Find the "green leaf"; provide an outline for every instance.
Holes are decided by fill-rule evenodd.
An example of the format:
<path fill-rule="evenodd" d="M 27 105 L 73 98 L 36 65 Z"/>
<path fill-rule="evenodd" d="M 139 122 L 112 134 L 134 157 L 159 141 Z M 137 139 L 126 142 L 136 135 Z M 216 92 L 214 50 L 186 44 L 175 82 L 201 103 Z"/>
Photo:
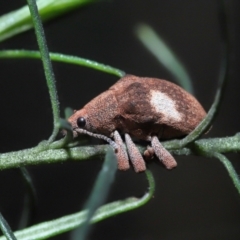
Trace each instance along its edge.
<path fill-rule="evenodd" d="M 220 1 L 218 11 L 219 17 L 219 21 L 221 32 L 221 38 L 222 56 L 219 74 L 218 83 L 218 87 L 215 96 L 214 101 L 211 107 L 206 116 L 200 123 L 191 133 L 181 140 L 176 140 L 170 141 L 164 146 L 171 149 L 175 149 L 182 148 L 188 144 L 194 141 L 203 135 L 211 126 L 216 117 L 221 105 L 223 101 L 223 97 L 225 93 L 228 80 L 229 76 L 230 56 L 230 41 L 228 31 L 228 21 L 226 10 L 225 1 Z"/>
<path fill-rule="evenodd" d="M 68 107 L 64 109 L 65 120 L 66 119 L 68 119 L 73 113 L 73 112 L 72 108 Z"/>
<path fill-rule="evenodd" d="M 228 159 L 227 157 L 220 153 L 215 152 L 214 154 L 213 152 L 213 156 L 217 158 L 221 161 L 228 172 L 229 175 L 233 182 L 233 183 L 237 190 L 240 195 L 240 181 L 239 177 L 234 168 L 232 164 Z"/>
<path fill-rule="evenodd" d="M 65 119 L 61 118 L 59 119 L 58 128 L 67 130 L 71 132 L 72 132 L 72 129 L 71 124 Z"/>
<path fill-rule="evenodd" d="M 86 205 L 85 209 L 88 209 L 86 216 L 85 223 L 84 221 L 83 225 L 73 232 L 72 239 L 80 240 L 84 240 L 86 237 L 90 229 L 90 221 L 92 218 L 95 212 L 105 201 L 107 197 L 111 185 L 114 180 L 115 173 L 117 169 L 117 161 L 116 156 L 113 151 L 110 147 L 109 148 L 105 157 L 105 160 L 101 170 L 99 173 L 94 185 L 92 192 Z"/>
<path fill-rule="evenodd" d="M 24 7 L 6 14 L 0 17 L 0 42 L 20 33 L 28 30 L 33 28 L 32 20 L 29 11 L 28 6 L 24 6 Z M 46 21 L 68 12 L 89 3 L 95 2 L 95 0 L 38 0 L 37 3 L 39 11 L 42 21 Z"/>
<path fill-rule="evenodd" d="M 36 240 L 45 239 L 73 229 L 83 224 L 86 218 L 87 211 L 86 210 L 66 216 L 50 221 L 38 224 L 20 231 L 16 231 L 15 234 L 18 240 L 27 240 L 32 239 Z M 105 205 L 99 208 L 96 212 L 91 220 L 91 223 L 95 223 L 116 215 L 138 208 L 142 206 L 148 202 L 153 196 L 155 188 L 155 184 L 153 176 L 149 170 L 147 170 L 146 174 L 149 186 L 149 190 L 142 198 L 131 197 L 124 200 L 116 201 Z M 0 240 L 6 240 L 6 237 L 0 237 Z"/>
<path fill-rule="evenodd" d="M 10 227 L 0 212 L 0 227 L 2 231 L 2 232 L 4 235 L 5 236 L 4 239 L 11 240 L 17 240 L 12 231 Z"/>
<path fill-rule="evenodd" d="M 52 61 L 62 62 L 65 63 L 78 65 L 90 68 L 107 73 L 115 75 L 119 77 L 123 77 L 125 74 L 125 72 L 116 68 L 87 59 L 74 56 L 56 53 L 50 53 L 50 57 Z M 0 58 L 25 58 L 40 59 L 41 57 L 39 51 L 19 50 L 2 50 L 4 51 L 0 51 Z"/>
<path fill-rule="evenodd" d="M 57 135 L 59 130 L 58 126 L 59 124 L 60 114 L 58 97 L 52 65 L 50 58 L 44 31 L 42 24 L 42 21 L 40 17 L 37 5 L 35 0 L 27 0 L 29 9 L 30 11 L 33 24 L 35 31 L 36 37 L 38 44 L 39 50 L 41 54 L 41 57 L 43 65 L 46 81 L 48 87 L 50 98 L 52 108 L 53 118 L 53 130 L 49 140 L 50 143 L 54 141 Z"/>
<path fill-rule="evenodd" d="M 19 227 L 21 229 L 31 224 L 33 218 L 35 213 L 36 213 L 37 203 L 37 197 L 36 190 L 33 183 L 31 176 L 27 169 L 24 167 L 19 167 L 26 189 L 26 192 L 25 197 L 24 204 L 22 212 L 22 215 L 20 220 Z"/>
<path fill-rule="evenodd" d="M 144 45 L 157 59 L 175 78 L 176 81 L 187 91 L 193 94 L 193 88 L 191 80 L 188 74 L 183 65 L 178 59 L 171 49 L 167 45 L 160 36 L 156 34 L 154 30 L 149 26 L 145 24 L 139 24 L 136 30 L 137 35 L 139 39 Z"/>

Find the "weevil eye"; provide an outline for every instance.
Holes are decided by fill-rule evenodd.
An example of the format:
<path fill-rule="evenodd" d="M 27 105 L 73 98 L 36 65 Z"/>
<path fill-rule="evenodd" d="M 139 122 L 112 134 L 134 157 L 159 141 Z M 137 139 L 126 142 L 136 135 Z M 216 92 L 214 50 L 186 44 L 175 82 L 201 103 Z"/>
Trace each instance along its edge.
<path fill-rule="evenodd" d="M 86 121 L 84 117 L 80 117 L 77 119 L 77 123 L 78 127 L 82 128 L 86 125 Z"/>

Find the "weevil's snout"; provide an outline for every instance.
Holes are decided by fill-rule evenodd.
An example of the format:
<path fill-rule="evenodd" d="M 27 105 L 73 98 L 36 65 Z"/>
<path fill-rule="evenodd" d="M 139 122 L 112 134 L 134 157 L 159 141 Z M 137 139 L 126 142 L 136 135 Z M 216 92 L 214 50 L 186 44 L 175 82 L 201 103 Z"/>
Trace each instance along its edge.
<path fill-rule="evenodd" d="M 81 110 L 75 112 L 68 120 L 69 123 L 71 124 L 73 132 L 73 136 L 77 138 L 78 134 L 86 134 L 93 137 L 105 140 L 106 141 L 113 147 L 116 152 L 118 148 L 118 146 L 112 139 L 107 137 L 107 136 L 100 134 L 93 133 L 94 129 L 90 122 L 88 118 L 88 115 L 85 109 L 81 109 Z"/>
<path fill-rule="evenodd" d="M 88 130 L 88 119 L 87 114 L 84 108 L 80 110 L 75 112 L 68 120 L 72 127 L 74 137 L 77 137 L 78 135 L 78 134 L 77 130 L 81 129 L 85 129 Z"/>

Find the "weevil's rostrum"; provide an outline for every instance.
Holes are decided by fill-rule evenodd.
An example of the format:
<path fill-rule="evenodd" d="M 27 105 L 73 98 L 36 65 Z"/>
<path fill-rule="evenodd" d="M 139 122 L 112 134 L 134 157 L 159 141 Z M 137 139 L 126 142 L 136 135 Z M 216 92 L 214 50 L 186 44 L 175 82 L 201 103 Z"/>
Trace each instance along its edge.
<path fill-rule="evenodd" d="M 131 138 L 132 137 L 150 142 L 151 146 L 145 151 L 144 155 L 149 157 L 155 154 L 169 170 L 177 165 L 177 163 L 170 153 L 163 147 L 158 139 L 170 139 L 182 137 L 190 133 L 201 121 L 205 117 L 206 113 L 200 103 L 190 94 L 180 87 L 168 81 L 154 78 L 140 77 L 131 75 L 127 75 L 118 81 L 110 88 L 92 100 L 81 109 L 73 114 L 68 120 L 72 126 L 75 137 L 80 133 L 92 134 L 96 137 L 103 138 L 103 134 L 106 140 L 112 145 L 109 138 L 113 138 L 117 149 L 115 150 L 118 161 L 118 168 L 122 170 L 126 170 L 130 167 L 128 159 L 128 155 L 136 172 L 144 171 L 146 168 L 144 160 Z M 126 150 L 122 140 L 120 134 L 125 136 Z M 81 129 L 85 129 L 84 133 Z"/>

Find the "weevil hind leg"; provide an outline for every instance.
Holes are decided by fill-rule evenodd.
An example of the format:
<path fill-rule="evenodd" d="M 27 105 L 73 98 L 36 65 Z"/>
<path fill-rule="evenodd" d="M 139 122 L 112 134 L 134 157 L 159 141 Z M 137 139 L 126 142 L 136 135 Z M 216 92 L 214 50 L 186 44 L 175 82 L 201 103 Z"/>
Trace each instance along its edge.
<path fill-rule="evenodd" d="M 135 172 L 141 172 L 146 170 L 146 167 L 145 162 L 141 154 L 136 146 L 133 142 L 129 134 L 126 133 L 125 136 L 125 140 L 129 156 L 131 162 L 134 168 Z"/>
<path fill-rule="evenodd" d="M 151 144 L 156 156 L 157 156 L 160 161 L 164 164 L 167 169 L 171 169 L 177 166 L 177 163 L 173 156 L 165 149 L 158 139 L 158 137 L 157 136 L 153 136 L 151 139 Z"/>
<path fill-rule="evenodd" d="M 115 142 L 118 146 L 119 147 L 116 153 L 115 152 L 118 162 L 118 169 L 124 171 L 129 169 L 130 167 L 129 161 L 126 149 L 122 139 L 118 131 L 117 130 L 113 132 L 113 137 Z"/>

